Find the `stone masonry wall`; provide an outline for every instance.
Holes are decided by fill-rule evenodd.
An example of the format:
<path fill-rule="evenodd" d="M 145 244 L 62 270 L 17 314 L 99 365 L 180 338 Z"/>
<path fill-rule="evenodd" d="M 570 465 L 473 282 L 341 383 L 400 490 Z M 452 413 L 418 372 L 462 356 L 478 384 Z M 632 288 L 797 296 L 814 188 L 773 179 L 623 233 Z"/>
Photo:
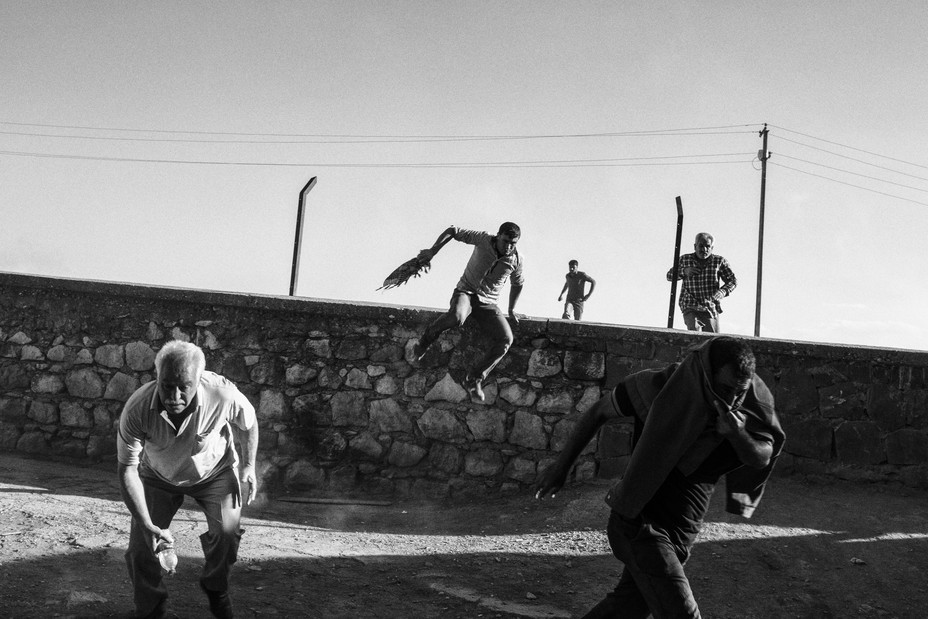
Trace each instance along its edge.
<path fill-rule="evenodd" d="M 472 402 L 460 384 L 482 341 L 471 327 L 446 333 L 417 368 L 408 363 L 408 345 L 438 313 L 432 310 L 308 299 L 197 291 L 0 273 L 0 449 L 57 458 L 115 460 L 115 430 L 123 403 L 138 386 L 154 378 L 153 361 L 156 350 L 169 339 L 191 340 L 205 349 L 208 368 L 233 380 L 256 406 L 260 426 L 259 471 L 266 489 L 319 493 L 430 496 L 492 492 L 522 488 L 559 452 L 580 414 L 629 372 L 670 364 L 709 336 L 680 330 L 638 328 L 538 319 L 524 319 L 509 354 L 489 378 L 486 403 Z M 913 486 L 928 487 L 928 353 L 747 338 L 757 354 L 759 373 L 772 389 L 789 440 L 777 471 L 834 475 L 859 480 L 898 480 Z M 574 478 L 620 475 L 629 454 L 631 428 L 626 422 L 607 425 L 579 459 Z"/>

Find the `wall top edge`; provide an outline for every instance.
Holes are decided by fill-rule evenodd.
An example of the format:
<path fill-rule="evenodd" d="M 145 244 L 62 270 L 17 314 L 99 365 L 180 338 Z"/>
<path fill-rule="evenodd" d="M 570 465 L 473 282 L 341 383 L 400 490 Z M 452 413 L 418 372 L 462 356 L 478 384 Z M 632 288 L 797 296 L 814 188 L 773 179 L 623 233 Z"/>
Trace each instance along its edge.
<path fill-rule="evenodd" d="M 444 309 L 298 296 L 272 295 L 151 285 L 125 282 L 57 277 L 0 271 L 0 287 L 134 298 L 144 298 L 206 305 L 334 315 L 358 317 L 389 318 L 399 321 L 423 322 L 433 320 Z M 697 346 L 713 335 L 676 329 L 618 324 L 583 322 L 528 316 L 522 322 L 522 331 L 548 337 L 611 340 L 640 340 L 650 338 L 672 338 L 684 347 Z M 904 362 L 928 366 L 928 351 L 764 338 L 730 334 L 734 337 L 750 341 L 757 354 L 811 355 L 834 359 L 848 359 L 875 362 Z"/>

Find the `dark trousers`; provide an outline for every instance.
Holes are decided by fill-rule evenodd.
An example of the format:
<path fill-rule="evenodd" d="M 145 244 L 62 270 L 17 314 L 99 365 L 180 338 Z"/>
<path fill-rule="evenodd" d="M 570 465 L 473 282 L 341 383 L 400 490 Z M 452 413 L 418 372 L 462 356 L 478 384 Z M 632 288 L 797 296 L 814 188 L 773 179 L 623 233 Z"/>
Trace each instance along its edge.
<path fill-rule="evenodd" d="M 719 333 L 719 321 L 718 316 L 714 317 L 706 311 L 690 310 L 683 311 L 683 318 L 688 330 L 695 331 L 699 331 L 715 333 Z"/>
<path fill-rule="evenodd" d="M 206 515 L 208 530 L 199 537 L 206 561 L 200 579 L 201 587 L 212 591 L 223 592 L 228 590 L 231 567 L 236 561 L 242 531 L 240 527 L 241 499 L 237 475 L 231 468 L 200 484 L 188 487 L 178 487 L 150 477 L 142 477 L 146 501 L 152 523 L 160 528 L 168 528 L 187 495 L 193 497 Z M 165 608 L 168 593 L 164 584 L 160 564 L 153 550 L 151 537 L 133 517 L 128 548 L 125 554 L 129 575 L 134 587 L 134 600 L 138 616 L 144 617 L 159 609 Z"/>
<path fill-rule="evenodd" d="M 455 290 L 452 296 L 449 310 L 427 327 L 420 343 L 423 349 L 429 346 L 445 331 L 451 328 L 462 326 L 468 317 L 472 316 L 482 331 L 491 342 L 486 352 L 474 365 L 469 372 L 470 377 L 485 380 L 488 375 L 507 353 L 513 341 L 513 334 L 505 315 L 496 304 L 481 303 L 475 295 Z"/>
<path fill-rule="evenodd" d="M 623 618 L 628 619 L 643 619 L 652 615 L 656 619 L 680 618 L 699 619 L 700 613 L 682 566 L 689 557 L 689 549 L 675 548 L 665 532 L 639 520 L 628 520 L 612 512 L 608 523 L 607 534 L 613 553 L 625 566 L 618 585 L 604 599 L 585 615 L 585 619 Z"/>
<path fill-rule="evenodd" d="M 582 320 L 582 317 L 584 309 L 584 301 L 580 300 L 572 301 L 568 300 L 565 304 L 562 319 L 570 319 L 572 318 L 578 321 Z"/>

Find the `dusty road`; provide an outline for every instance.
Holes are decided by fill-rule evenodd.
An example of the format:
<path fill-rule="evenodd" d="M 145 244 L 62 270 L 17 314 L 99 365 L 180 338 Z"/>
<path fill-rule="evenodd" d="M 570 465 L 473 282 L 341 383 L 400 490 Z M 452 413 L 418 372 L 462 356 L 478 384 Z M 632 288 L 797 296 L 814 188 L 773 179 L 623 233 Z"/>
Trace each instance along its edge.
<path fill-rule="evenodd" d="M 608 511 L 602 499 L 606 486 L 600 483 L 565 489 L 556 499 L 537 502 L 525 494 L 475 504 L 403 502 L 380 505 L 298 503 L 276 499 L 247 510 L 240 561 L 234 570 L 234 597 L 237 617 L 436 617 L 563 618 L 583 615 L 617 579 L 621 565 L 610 555 L 603 531 Z M 745 521 L 723 513 L 720 491 L 687 569 L 705 618 L 928 617 L 928 494 L 890 485 L 868 485 L 775 478 L 755 518 Z M 0 454 L 0 617 L 128 617 L 133 609 L 122 556 L 128 536 L 129 516 L 119 497 L 113 466 L 77 467 Z M 168 581 L 172 610 L 182 617 L 208 617 L 206 602 L 195 583 L 201 563 L 197 537 L 206 527 L 194 504 L 187 503 L 171 528 L 178 540 L 179 569 Z"/>

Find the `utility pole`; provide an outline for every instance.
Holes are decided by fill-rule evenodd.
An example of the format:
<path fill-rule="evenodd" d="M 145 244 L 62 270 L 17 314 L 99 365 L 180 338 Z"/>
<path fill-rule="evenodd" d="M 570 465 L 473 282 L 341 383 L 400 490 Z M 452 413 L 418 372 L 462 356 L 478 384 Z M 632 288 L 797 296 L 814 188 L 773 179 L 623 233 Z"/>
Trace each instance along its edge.
<path fill-rule="evenodd" d="M 317 181 L 317 177 L 312 177 L 300 192 L 297 217 L 294 247 L 289 296 L 294 296 L 295 290 L 297 285 L 298 273 L 302 241 L 303 223 L 303 218 L 305 207 L 305 195 L 313 188 Z"/>
<path fill-rule="evenodd" d="M 758 133 L 763 140 L 762 150 L 758 151 L 758 158 L 760 159 L 762 168 L 760 196 L 757 271 L 756 300 L 754 336 L 760 337 L 761 309 L 762 287 L 763 257 L 764 233 L 765 203 L 766 165 L 769 155 L 767 148 L 768 129 L 766 122 L 763 129 Z"/>

